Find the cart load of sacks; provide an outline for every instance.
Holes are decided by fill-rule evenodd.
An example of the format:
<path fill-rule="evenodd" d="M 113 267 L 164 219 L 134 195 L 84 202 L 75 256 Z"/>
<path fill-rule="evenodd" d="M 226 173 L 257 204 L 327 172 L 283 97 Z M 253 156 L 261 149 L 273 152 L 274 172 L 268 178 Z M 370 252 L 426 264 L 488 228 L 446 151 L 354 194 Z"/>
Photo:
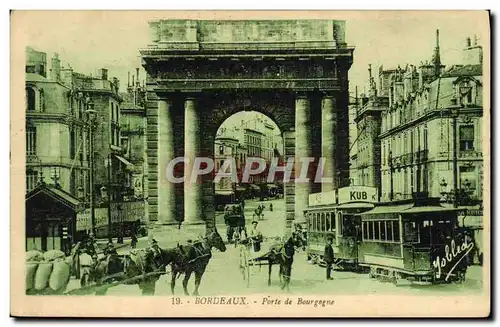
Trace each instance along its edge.
<path fill-rule="evenodd" d="M 27 251 L 26 272 L 26 292 L 45 293 L 51 293 L 64 291 L 69 283 L 71 272 L 71 257 L 66 258 L 64 252 L 57 250 L 50 250 L 43 253 L 36 250 Z"/>

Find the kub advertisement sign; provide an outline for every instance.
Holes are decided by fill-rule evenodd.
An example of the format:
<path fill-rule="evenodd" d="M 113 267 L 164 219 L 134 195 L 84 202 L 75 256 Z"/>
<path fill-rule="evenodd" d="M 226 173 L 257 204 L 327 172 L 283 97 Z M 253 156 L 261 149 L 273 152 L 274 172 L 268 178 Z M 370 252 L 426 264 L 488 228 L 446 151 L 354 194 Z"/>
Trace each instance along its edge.
<path fill-rule="evenodd" d="M 352 202 L 362 202 L 377 203 L 379 199 L 378 198 L 378 189 L 373 187 L 361 186 L 350 186 L 348 187 L 342 188 L 338 190 L 338 203 L 340 204 Z"/>

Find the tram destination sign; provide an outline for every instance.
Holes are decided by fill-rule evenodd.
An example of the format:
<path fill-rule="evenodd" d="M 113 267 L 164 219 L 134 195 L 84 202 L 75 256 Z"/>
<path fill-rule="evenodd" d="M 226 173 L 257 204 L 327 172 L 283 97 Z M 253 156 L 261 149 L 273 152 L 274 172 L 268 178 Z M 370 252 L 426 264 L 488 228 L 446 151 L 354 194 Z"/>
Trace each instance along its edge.
<path fill-rule="evenodd" d="M 327 205 L 336 204 L 336 198 L 337 198 L 335 189 L 334 191 L 323 192 L 310 194 L 309 197 L 309 206 Z"/>
<path fill-rule="evenodd" d="M 373 187 L 361 186 L 351 186 L 347 187 L 338 189 L 338 204 L 353 202 L 360 202 L 377 203 L 379 199 L 378 198 L 378 189 Z"/>

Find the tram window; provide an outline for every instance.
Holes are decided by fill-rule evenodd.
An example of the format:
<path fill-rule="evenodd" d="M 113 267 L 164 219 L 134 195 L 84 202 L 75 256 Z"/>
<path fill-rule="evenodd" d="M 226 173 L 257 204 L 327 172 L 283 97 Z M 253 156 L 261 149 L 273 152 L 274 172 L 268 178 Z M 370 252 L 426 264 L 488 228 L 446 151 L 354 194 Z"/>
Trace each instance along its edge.
<path fill-rule="evenodd" d="M 326 225 L 325 220 L 325 213 L 322 213 L 321 216 L 321 231 L 323 231 L 324 233 Z"/>
<path fill-rule="evenodd" d="M 392 221 L 388 221 L 386 222 L 387 228 L 387 241 L 393 241 L 393 224 L 396 222 Z"/>
<path fill-rule="evenodd" d="M 399 242 L 400 240 L 400 228 L 399 221 L 393 221 L 393 238 L 395 242 Z"/>
<path fill-rule="evenodd" d="M 327 232 L 330 232 L 331 231 L 330 220 L 330 213 L 326 213 L 326 219 L 325 223 L 326 227 L 325 227 Z"/>
<path fill-rule="evenodd" d="M 374 223 L 373 221 L 369 221 L 368 224 L 368 239 L 373 240 L 374 238 Z"/>
<path fill-rule="evenodd" d="M 374 239 L 379 240 L 380 240 L 380 223 L 379 221 L 375 221 L 374 224 L 375 225 L 374 232 Z"/>
<path fill-rule="evenodd" d="M 313 230 L 316 231 L 317 231 L 317 215 L 315 212 L 313 215 Z"/>
<path fill-rule="evenodd" d="M 418 243 L 419 239 L 419 234 L 418 236 L 419 231 L 416 222 L 412 222 L 408 221 L 404 223 L 403 229 L 404 233 L 404 241 L 410 243 Z"/>
<path fill-rule="evenodd" d="M 381 237 L 380 239 L 384 241 L 388 240 L 386 238 L 386 223 L 388 222 L 384 221 L 381 221 L 380 224 L 380 233 Z"/>
<path fill-rule="evenodd" d="M 367 222 L 363 222 L 362 225 L 362 234 L 363 240 L 366 240 L 367 238 Z"/>
<path fill-rule="evenodd" d="M 331 230 L 334 231 L 336 230 L 336 222 L 335 218 L 336 218 L 334 213 L 331 213 Z M 338 216 L 341 217 L 341 215 L 342 214 L 338 213 Z"/>

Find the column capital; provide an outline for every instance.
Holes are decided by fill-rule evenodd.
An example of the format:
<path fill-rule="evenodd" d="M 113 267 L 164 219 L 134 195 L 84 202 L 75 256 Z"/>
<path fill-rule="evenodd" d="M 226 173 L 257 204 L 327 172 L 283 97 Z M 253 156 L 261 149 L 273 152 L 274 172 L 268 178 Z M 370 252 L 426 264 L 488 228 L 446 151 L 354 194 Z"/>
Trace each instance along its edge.
<path fill-rule="evenodd" d="M 296 100 L 300 100 L 298 99 L 305 100 L 309 100 L 309 93 L 302 91 L 298 91 L 300 92 L 296 92 L 295 97 Z"/>
<path fill-rule="evenodd" d="M 335 99 L 338 97 L 338 93 L 340 92 L 334 91 L 320 91 L 319 93 L 322 99 Z"/>

